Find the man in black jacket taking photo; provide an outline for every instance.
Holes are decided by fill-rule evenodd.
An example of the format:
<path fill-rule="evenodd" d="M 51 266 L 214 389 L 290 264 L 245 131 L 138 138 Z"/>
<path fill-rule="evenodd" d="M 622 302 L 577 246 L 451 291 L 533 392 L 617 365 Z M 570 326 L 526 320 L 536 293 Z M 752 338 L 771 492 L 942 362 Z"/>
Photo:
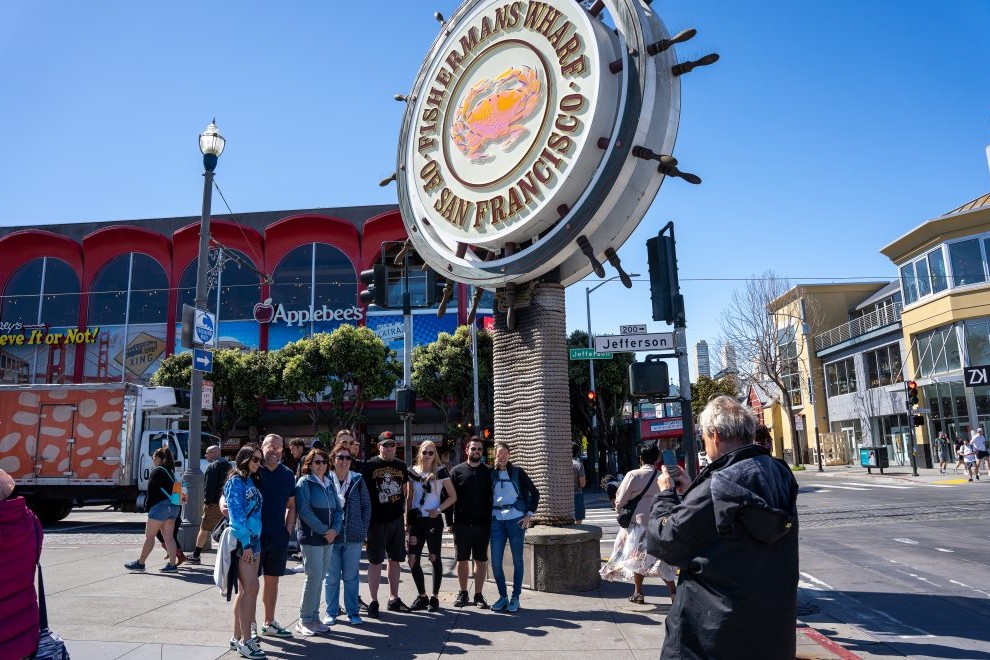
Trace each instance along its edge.
<path fill-rule="evenodd" d="M 710 463 L 690 485 L 683 472 L 674 480 L 664 467 L 658 481 L 661 492 L 653 499 L 647 545 L 648 553 L 680 569 L 676 600 L 667 618 L 662 658 L 759 658 L 767 660 L 794 659 L 798 568 L 797 483 L 787 465 L 753 443 L 756 421 L 751 412 L 731 397 L 721 396 L 709 402 L 698 421 Z"/>

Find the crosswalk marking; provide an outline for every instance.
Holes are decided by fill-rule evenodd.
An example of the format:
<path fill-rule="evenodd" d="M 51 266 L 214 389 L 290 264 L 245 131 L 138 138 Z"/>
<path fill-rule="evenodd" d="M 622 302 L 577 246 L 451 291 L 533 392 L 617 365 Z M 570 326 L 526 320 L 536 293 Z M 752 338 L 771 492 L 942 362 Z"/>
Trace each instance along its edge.
<path fill-rule="evenodd" d="M 885 484 L 866 484 L 851 482 L 842 482 L 846 485 L 853 486 L 865 486 L 878 488 L 901 489 L 910 489 L 914 486 L 893 485 Z"/>
<path fill-rule="evenodd" d="M 829 484 L 827 487 L 831 489 L 833 488 L 838 489 L 845 490 L 866 491 L 870 488 L 862 487 L 844 486 L 833 484 Z"/>

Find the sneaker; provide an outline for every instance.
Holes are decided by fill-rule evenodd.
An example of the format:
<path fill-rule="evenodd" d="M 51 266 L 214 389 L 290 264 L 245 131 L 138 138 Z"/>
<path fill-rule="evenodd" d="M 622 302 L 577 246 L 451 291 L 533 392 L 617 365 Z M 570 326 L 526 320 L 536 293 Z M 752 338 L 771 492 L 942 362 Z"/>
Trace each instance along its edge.
<path fill-rule="evenodd" d="M 317 631 L 313 629 L 312 622 L 306 622 L 300 621 L 296 624 L 295 629 L 297 633 L 303 636 L 313 636 L 317 634 Z"/>
<path fill-rule="evenodd" d="M 260 630 L 263 635 L 282 637 L 292 637 L 292 632 L 285 628 L 274 619 L 272 622 L 262 625 Z"/>
<path fill-rule="evenodd" d="M 234 637 L 231 637 L 230 641 L 229 639 L 229 644 L 230 650 L 234 651 L 238 651 L 239 644 L 238 640 Z"/>
<path fill-rule="evenodd" d="M 164 573 L 178 573 L 177 564 L 166 563 L 166 565 L 159 569 L 159 572 Z"/>
<path fill-rule="evenodd" d="M 409 608 L 410 611 L 419 611 L 424 610 L 428 608 L 430 604 L 430 600 L 427 596 L 423 595 L 418 595 Z M 392 608 L 390 602 L 389 607 L 390 611 Z"/>
<path fill-rule="evenodd" d="M 379 604 L 377 600 L 372 600 L 367 606 L 367 615 L 371 618 L 376 619 L 380 618 L 379 608 Z"/>
<path fill-rule="evenodd" d="M 399 598 L 397 598 L 388 600 L 387 607 L 388 611 L 399 612 L 407 613 L 411 611 L 409 607 Z"/>
<path fill-rule="evenodd" d="M 249 658 L 265 658 L 267 657 L 263 650 L 259 648 L 257 641 L 253 639 L 250 639 L 243 643 L 238 643 L 237 651 L 242 657 Z"/>
<path fill-rule="evenodd" d="M 437 596 L 433 596 L 429 598 L 428 612 L 435 612 L 439 610 L 439 600 Z"/>
<path fill-rule="evenodd" d="M 453 604 L 456 607 L 464 607 L 470 604 L 470 602 L 467 591 L 459 591 L 458 595 Z"/>
<path fill-rule="evenodd" d="M 973 478 L 971 476 L 968 480 L 969 482 L 973 482 Z"/>
<path fill-rule="evenodd" d="M 368 610 L 368 605 L 359 595 L 359 609 L 363 609 L 366 613 Z M 342 607 L 341 610 L 341 614 L 345 613 L 344 612 Z"/>
<path fill-rule="evenodd" d="M 348 619 L 350 624 L 355 626 L 359 625 L 363 625 L 363 620 L 360 616 L 356 615 L 352 615 L 348 617 Z"/>
<path fill-rule="evenodd" d="M 144 572 L 146 567 L 145 564 L 135 560 L 134 561 L 128 562 L 124 564 L 125 568 L 131 571 Z"/>
<path fill-rule="evenodd" d="M 489 605 L 481 593 L 476 593 L 474 597 L 474 605 L 481 609 L 488 609 Z"/>
<path fill-rule="evenodd" d="M 329 632 L 330 629 L 328 625 L 324 623 L 317 619 L 317 620 L 312 621 L 308 627 L 316 632 L 321 634 Z"/>
<path fill-rule="evenodd" d="M 328 615 L 322 619 L 322 624 L 328 626 L 332 626 L 336 624 L 337 617 Z"/>
<path fill-rule="evenodd" d="M 507 611 L 513 613 L 519 611 L 519 599 L 517 596 L 513 596 L 509 601 L 507 607 Z"/>
<path fill-rule="evenodd" d="M 201 565 L 201 557 L 195 555 L 191 555 L 186 557 L 185 561 L 191 565 Z"/>
<path fill-rule="evenodd" d="M 507 608 L 509 601 L 507 597 L 501 596 L 491 607 L 491 611 L 499 612 L 503 611 Z"/>
<path fill-rule="evenodd" d="M 257 642 L 261 639 L 259 636 L 256 622 L 252 622 L 250 625 L 251 639 Z"/>

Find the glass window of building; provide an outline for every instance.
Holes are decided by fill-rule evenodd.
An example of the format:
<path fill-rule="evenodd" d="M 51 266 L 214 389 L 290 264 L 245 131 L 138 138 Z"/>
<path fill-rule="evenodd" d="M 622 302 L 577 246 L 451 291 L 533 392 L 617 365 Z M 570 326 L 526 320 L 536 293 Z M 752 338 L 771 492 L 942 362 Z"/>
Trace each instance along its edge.
<path fill-rule="evenodd" d="M 914 263 L 912 262 L 900 267 L 901 281 L 905 304 L 910 304 L 914 302 L 918 299 L 918 294 L 917 281 L 915 277 L 915 272 Z"/>
<path fill-rule="evenodd" d="M 0 306 L 0 321 L 11 323 L 34 324 L 42 323 L 52 327 L 76 327 L 78 323 L 80 288 L 79 280 L 72 268 L 64 261 L 50 257 L 42 257 L 31 261 L 21 267 L 12 275 L 3 293 L 3 300 Z"/>
<path fill-rule="evenodd" d="M 915 268 L 918 290 L 918 297 L 923 297 L 931 294 L 931 281 L 927 257 L 923 257 L 915 263 Z"/>
<path fill-rule="evenodd" d="M 254 304 L 260 302 L 261 286 L 259 275 L 247 265 L 253 262 L 242 252 L 223 247 L 217 254 L 223 259 L 223 266 L 213 287 L 208 293 L 208 310 L 218 315 L 218 320 L 252 320 Z M 177 299 L 176 318 L 181 320 L 181 312 L 183 305 L 194 306 L 198 262 L 197 258 L 186 267 L 180 279 Z"/>
<path fill-rule="evenodd" d="M 899 345 L 895 343 L 864 353 L 864 359 L 866 367 L 869 388 L 883 387 L 898 383 L 903 381 L 902 365 Z"/>
<path fill-rule="evenodd" d="M 941 246 L 927 255 L 931 279 L 932 293 L 939 293 L 947 288 L 947 277 L 944 256 Z"/>
<path fill-rule="evenodd" d="M 857 391 L 857 387 L 855 365 L 852 358 L 846 358 L 846 359 L 831 363 L 825 365 L 825 372 L 827 391 L 829 397 L 852 393 Z"/>
<path fill-rule="evenodd" d="M 324 305 L 332 309 L 348 308 L 356 304 L 357 288 L 357 276 L 354 266 L 344 253 L 336 247 L 323 243 L 314 243 L 313 285 L 314 305 L 318 308 Z"/>
<path fill-rule="evenodd" d="M 955 327 L 950 325 L 914 337 L 914 349 L 919 357 L 918 362 L 918 377 L 926 377 L 938 374 L 961 370 L 961 357 Z"/>
<path fill-rule="evenodd" d="M 167 322 L 168 288 L 168 281 L 164 270 L 161 265 L 149 256 L 141 253 L 132 253 L 132 259 L 130 289 L 130 299 L 127 319 L 129 324 L 152 324 L 163 323 Z"/>
<path fill-rule="evenodd" d="M 990 321 L 983 319 L 981 320 L 969 320 L 965 322 L 966 341 L 969 358 L 971 365 L 986 365 L 990 364 Z"/>
<path fill-rule="evenodd" d="M 162 323 L 166 320 L 168 285 L 164 270 L 152 257 L 139 253 L 130 253 L 116 256 L 102 268 L 94 279 L 91 287 L 87 322 L 89 326 Z"/>
<path fill-rule="evenodd" d="M 90 326 L 113 325 L 126 325 L 127 313 L 127 297 L 130 274 L 131 254 L 119 255 L 103 266 L 92 282 L 89 297 L 89 305 L 87 321 Z"/>
<path fill-rule="evenodd" d="M 312 298 L 313 274 L 313 259 L 314 247 L 311 243 L 295 248 L 283 257 L 275 269 L 271 289 L 272 298 L 274 303 L 281 304 L 285 309 L 292 310 L 309 309 Z"/>
<path fill-rule="evenodd" d="M 948 244 L 952 282 L 953 287 L 959 287 L 986 281 L 986 276 L 980 241 L 975 238 L 954 242 Z"/>

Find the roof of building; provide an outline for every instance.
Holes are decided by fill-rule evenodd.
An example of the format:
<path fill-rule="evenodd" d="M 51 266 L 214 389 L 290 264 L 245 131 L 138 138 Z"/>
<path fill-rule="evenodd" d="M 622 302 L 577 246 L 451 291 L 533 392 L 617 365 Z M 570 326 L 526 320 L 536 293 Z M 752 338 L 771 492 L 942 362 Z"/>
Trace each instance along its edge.
<path fill-rule="evenodd" d="M 891 296 L 898 292 L 900 289 L 900 280 L 895 279 L 879 290 L 856 305 L 855 309 L 862 309 Z"/>
<path fill-rule="evenodd" d="M 269 225 L 289 217 L 308 215 L 330 216 L 353 224 L 360 229 L 366 221 L 381 214 L 398 210 L 397 204 L 375 205 L 306 209 L 253 212 L 233 214 L 211 214 L 211 219 L 232 221 L 255 229 L 263 233 Z M 16 232 L 31 230 L 44 230 L 59 234 L 78 241 L 98 230 L 113 226 L 128 225 L 135 225 L 170 236 L 176 231 L 191 224 L 200 222 L 200 216 L 184 216 L 182 217 L 139 219 L 19 226 L 0 226 L 0 237 Z"/>
<path fill-rule="evenodd" d="M 943 215 L 942 217 L 950 216 L 962 212 L 974 210 L 981 207 L 990 206 L 990 192 L 989 192 Z"/>
<path fill-rule="evenodd" d="M 990 208 L 990 193 L 986 193 L 967 203 L 942 215 L 925 221 L 892 241 L 880 249 L 881 253 L 898 266 L 945 240 L 946 234 L 950 237 L 968 233 L 980 233 L 986 230 Z"/>

